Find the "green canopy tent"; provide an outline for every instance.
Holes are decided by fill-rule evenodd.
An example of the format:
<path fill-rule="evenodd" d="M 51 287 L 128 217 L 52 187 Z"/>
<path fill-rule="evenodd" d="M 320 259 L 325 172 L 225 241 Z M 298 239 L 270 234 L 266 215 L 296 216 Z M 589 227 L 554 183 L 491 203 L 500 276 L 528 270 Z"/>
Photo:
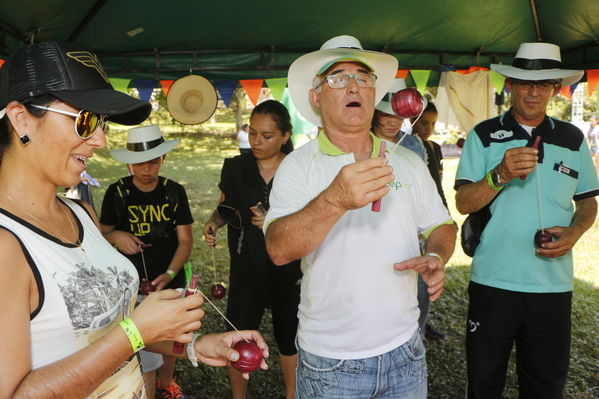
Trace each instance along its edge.
<path fill-rule="evenodd" d="M 4 58 L 18 47 L 32 41 L 55 40 L 72 41 L 84 44 L 100 54 L 101 60 L 110 76 L 144 79 L 175 79 L 191 72 L 200 74 L 212 80 L 285 77 L 289 64 L 300 55 L 318 48 L 325 40 L 342 33 L 357 36 L 365 48 L 391 53 L 400 60 L 400 68 L 433 70 L 428 84 L 437 84 L 441 68 L 467 68 L 471 66 L 487 66 L 493 62 L 509 63 L 520 43 L 541 40 L 561 45 L 565 67 L 588 69 L 599 68 L 599 2 L 595 0 L 503 0 L 493 1 L 471 0 L 372 0 L 368 1 L 306 0 L 289 1 L 271 0 L 246 1 L 134 0 L 3 0 L 0 4 L 0 58 Z"/>

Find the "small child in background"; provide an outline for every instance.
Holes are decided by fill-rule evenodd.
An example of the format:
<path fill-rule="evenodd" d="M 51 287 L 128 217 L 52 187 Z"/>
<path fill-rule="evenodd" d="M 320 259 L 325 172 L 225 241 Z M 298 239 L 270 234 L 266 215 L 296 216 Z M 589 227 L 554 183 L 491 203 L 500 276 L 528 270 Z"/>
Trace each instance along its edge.
<path fill-rule="evenodd" d="M 157 125 L 135 127 L 128 132 L 127 147 L 111 151 L 111 155 L 118 161 L 126 163 L 132 175 L 120 179 L 108 187 L 103 200 L 100 221 L 102 232 L 107 240 L 132 261 L 138 272 L 142 281 L 141 288 L 148 287 L 142 283 L 148 279 L 151 283 L 151 291 L 166 288 L 183 288 L 185 284 L 185 277 L 182 269 L 192 250 L 193 238 L 191 225 L 193 221 L 185 189 L 179 184 L 158 174 L 168 152 L 178 146 L 179 140 L 165 141 Z M 149 398 L 154 398 L 155 371 L 159 368 L 158 391 L 161 398 L 168 399 L 173 398 L 182 399 L 186 398 L 173 378 L 176 358 L 142 351 L 142 368 Z"/>

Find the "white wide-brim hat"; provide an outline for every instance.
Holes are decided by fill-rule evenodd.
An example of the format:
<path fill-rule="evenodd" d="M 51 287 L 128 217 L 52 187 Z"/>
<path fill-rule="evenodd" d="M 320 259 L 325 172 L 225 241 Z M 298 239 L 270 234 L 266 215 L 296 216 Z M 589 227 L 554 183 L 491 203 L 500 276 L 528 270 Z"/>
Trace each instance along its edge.
<path fill-rule="evenodd" d="M 395 115 L 392 108 L 391 103 L 391 99 L 394 94 L 399 91 L 407 88 L 404 78 L 396 78 L 381 101 L 375 106 L 376 109 L 387 114 Z"/>
<path fill-rule="evenodd" d="M 135 164 L 145 162 L 159 157 L 167 153 L 176 147 L 180 141 L 179 139 L 171 140 L 166 141 L 157 125 L 148 125 L 134 128 L 128 131 L 127 143 L 126 148 L 118 149 L 110 151 L 110 155 L 118 161 L 130 164 Z"/>
<path fill-rule="evenodd" d="M 391 55 L 374 51 L 363 50 L 359 40 L 351 36 L 344 35 L 332 38 L 323 44 L 319 50 L 304 55 L 295 60 L 291 65 L 288 72 L 288 82 L 289 92 L 293 103 L 300 114 L 306 119 L 317 126 L 323 126 L 318 109 L 314 108 L 309 101 L 309 90 L 313 88 L 313 81 L 315 76 L 325 71 L 335 63 L 346 61 L 359 62 L 367 66 L 377 77 L 375 85 L 375 103 L 378 103 L 387 92 L 395 77 L 398 66 L 398 60 Z"/>
<path fill-rule="evenodd" d="M 523 80 L 561 80 L 562 87 L 568 86 L 578 82 L 582 77 L 585 71 L 579 70 L 572 70 L 560 69 L 561 65 L 561 58 L 559 46 L 549 43 L 522 43 L 511 65 L 493 64 L 490 65 L 491 69 L 507 77 Z"/>
<path fill-rule="evenodd" d="M 199 124 L 204 122 L 210 118 L 215 112 L 218 100 L 216 90 L 210 81 L 204 77 L 197 75 L 190 75 L 178 79 L 173 83 L 169 90 L 167 97 L 167 107 L 168 111 L 175 120 L 184 124 Z"/>

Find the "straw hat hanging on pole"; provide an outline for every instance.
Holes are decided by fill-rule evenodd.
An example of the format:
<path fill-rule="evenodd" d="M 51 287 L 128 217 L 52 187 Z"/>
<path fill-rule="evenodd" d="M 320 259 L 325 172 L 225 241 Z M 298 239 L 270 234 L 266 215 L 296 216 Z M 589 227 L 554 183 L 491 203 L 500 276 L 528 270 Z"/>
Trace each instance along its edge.
<path fill-rule="evenodd" d="M 176 80 L 171 87 L 167 96 L 167 108 L 172 117 L 177 121 L 184 124 L 199 124 L 204 122 L 210 118 L 215 112 L 218 100 L 216 90 L 209 80 L 199 75 L 189 75 Z"/>

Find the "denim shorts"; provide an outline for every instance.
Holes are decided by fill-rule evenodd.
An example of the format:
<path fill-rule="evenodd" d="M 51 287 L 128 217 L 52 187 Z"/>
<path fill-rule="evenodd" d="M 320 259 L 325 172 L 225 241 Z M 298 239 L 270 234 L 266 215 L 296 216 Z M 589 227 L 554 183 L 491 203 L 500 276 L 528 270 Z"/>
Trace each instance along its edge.
<path fill-rule="evenodd" d="M 427 372 L 424 346 L 420 334 L 416 331 L 409 341 L 395 349 L 384 354 L 365 359 L 347 360 L 334 359 L 317 356 L 299 348 L 298 355 L 296 394 L 295 399 L 319 398 L 334 399 L 399 398 L 404 399 L 427 399 Z"/>

